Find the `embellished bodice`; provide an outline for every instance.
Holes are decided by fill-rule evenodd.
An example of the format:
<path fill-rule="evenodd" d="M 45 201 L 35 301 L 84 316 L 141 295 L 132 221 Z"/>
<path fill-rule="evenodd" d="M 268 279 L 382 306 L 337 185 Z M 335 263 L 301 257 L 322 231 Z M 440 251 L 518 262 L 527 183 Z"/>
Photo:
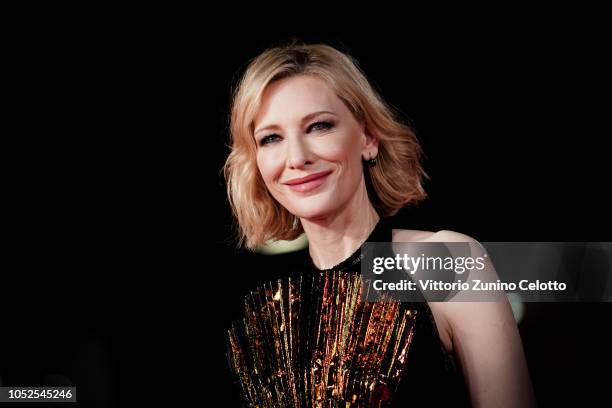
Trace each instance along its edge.
<path fill-rule="evenodd" d="M 448 404 L 454 406 L 469 406 L 465 386 L 452 358 L 442 345 L 431 310 L 426 302 L 363 302 L 361 298 L 363 287 L 360 275 L 362 251 L 358 250 L 331 269 L 318 270 L 308 256 L 306 272 L 288 274 L 261 284 L 245 296 L 242 319 L 234 322 L 228 334 L 228 359 L 240 386 L 244 402 L 252 407 L 345 407 L 438 406 Z M 391 241 L 391 225 L 389 220 L 380 220 L 366 241 Z"/>

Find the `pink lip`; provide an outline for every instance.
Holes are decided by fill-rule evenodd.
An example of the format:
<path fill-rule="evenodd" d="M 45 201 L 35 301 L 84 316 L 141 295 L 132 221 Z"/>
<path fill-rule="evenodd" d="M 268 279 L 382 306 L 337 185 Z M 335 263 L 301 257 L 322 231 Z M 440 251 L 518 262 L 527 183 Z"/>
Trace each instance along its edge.
<path fill-rule="evenodd" d="M 284 183 L 292 190 L 298 192 L 308 192 L 318 187 L 323 184 L 327 177 L 333 171 L 329 170 L 331 171 L 326 171 L 312 174 L 305 177 L 301 178 L 292 179 Z"/>

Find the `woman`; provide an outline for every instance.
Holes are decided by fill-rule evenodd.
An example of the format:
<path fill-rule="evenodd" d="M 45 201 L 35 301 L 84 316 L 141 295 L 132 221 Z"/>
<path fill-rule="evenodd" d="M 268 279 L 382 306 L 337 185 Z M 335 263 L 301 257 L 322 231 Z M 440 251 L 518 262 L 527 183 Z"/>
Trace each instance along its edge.
<path fill-rule="evenodd" d="M 232 148 L 225 167 L 229 198 L 240 229 L 240 242 L 250 249 L 271 239 L 294 239 L 304 232 L 307 236 L 313 273 L 358 271 L 359 249 L 364 242 L 380 240 L 403 242 L 471 242 L 472 238 L 449 230 L 435 232 L 393 229 L 393 215 L 402 207 L 423 200 L 421 150 L 411 129 L 399 122 L 350 57 L 330 46 L 297 44 L 266 50 L 251 62 L 236 90 L 231 113 Z M 433 302 L 409 305 L 416 313 L 404 315 L 394 309 L 393 320 L 413 324 L 404 340 L 394 337 L 396 346 L 410 344 L 407 360 L 395 366 L 398 381 L 380 373 L 354 384 L 350 378 L 364 375 L 365 365 L 349 360 L 347 351 L 340 356 L 336 342 L 320 342 L 336 328 L 316 329 L 331 320 L 322 312 L 330 304 L 347 304 L 351 301 L 344 295 L 325 298 L 329 293 L 316 297 L 314 289 L 322 285 L 329 290 L 331 280 L 309 282 L 309 301 L 315 305 L 294 319 L 301 326 L 288 334 L 299 296 L 294 279 L 262 291 L 258 301 L 270 291 L 271 296 L 245 312 L 253 318 L 252 325 L 230 332 L 230 356 L 247 402 L 253 405 L 347 406 L 382 406 L 464 404 L 475 406 L 525 407 L 535 405 L 518 331 L 508 302 Z M 362 345 L 351 349 L 353 353 L 366 353 L 364 343 L 354 331 L 348 334 Z M 282 302 L 281 288 L 290 293 L 284 306 L 273 302 Z M 263 341 L 271 344 L 267 352 L 258 351 Z M 278 355 L 264 365 L 265 353 Z M 361 313 L 379 313 L 362 305 Z M 303 327 L 317 313 L 317 323 Z M 382 358 L 371 360 L 381 365 L 389 359 Z M 346 287 L 343 274 L 338 288 Z M 280 310 L 278 319 L 269 310 Z"/>

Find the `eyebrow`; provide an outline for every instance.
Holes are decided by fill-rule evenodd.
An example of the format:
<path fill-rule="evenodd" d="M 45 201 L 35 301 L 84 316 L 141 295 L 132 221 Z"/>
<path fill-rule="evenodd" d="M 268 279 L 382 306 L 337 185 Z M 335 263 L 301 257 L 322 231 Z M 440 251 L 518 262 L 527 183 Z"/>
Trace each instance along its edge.
<path fill-rule="evenodd" d="M 324 114 L 330 114 L 336 116 L 338 116 L 336 114 L 330 111 L 318 111 L 309 114 L 305 116 L 301 119 L 301 123 L 304 123 L 312 119 L 317 116 Z M 279 126 L 274 124 L 271 124 L 255 130 L 253 134 L 256 135 L 261 132 L 266 130 L 270 130 L 279 128 Z"/>

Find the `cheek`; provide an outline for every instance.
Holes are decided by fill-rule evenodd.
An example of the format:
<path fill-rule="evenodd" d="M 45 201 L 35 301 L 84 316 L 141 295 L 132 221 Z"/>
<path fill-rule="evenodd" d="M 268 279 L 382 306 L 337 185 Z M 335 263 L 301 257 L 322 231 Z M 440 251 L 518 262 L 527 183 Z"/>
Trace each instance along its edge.
<path fill-rule="evenodd" d="M 278 161 L 278 156 L 271 154 L 265 150 L 258 151 L 256 156 L 257 166 L 262 177 L 267 184 L 276 179 L 280 173 L 280 169 Z"/>
<path fill-rule="evenodd" d="M 349 147 L 345 136 L 340 133 L 332 134 L 326 137 L 322 137 L 311 139 L 309 145 L 312 152 L 319 158 L 327 161 L 340 162 L 344 161 L 350 147 Z"/>
<path fill-rule="evenodd" d="M 326 140 L 319 145 L 318 156 L 328 161 L 338 163 L 346 170 L 355 166 L 355 163 L 360 165 L 361 151 L 360 153 L 358 141 L 347 135 L 339 135 L 335 140 Z"/>
<path fill-rule="evenodd" d="M 332 149 L 342 153 L 347 157 L 351 157 L 355 154 L 360 154 L 361 147 L 362 143 L 360 129 L 358 126 L 352 125 L 348 119 L 344 123 L 340 124 L 336 132 L 334 132 L 330 145 L 330 147 L 333 145 Z"/>

